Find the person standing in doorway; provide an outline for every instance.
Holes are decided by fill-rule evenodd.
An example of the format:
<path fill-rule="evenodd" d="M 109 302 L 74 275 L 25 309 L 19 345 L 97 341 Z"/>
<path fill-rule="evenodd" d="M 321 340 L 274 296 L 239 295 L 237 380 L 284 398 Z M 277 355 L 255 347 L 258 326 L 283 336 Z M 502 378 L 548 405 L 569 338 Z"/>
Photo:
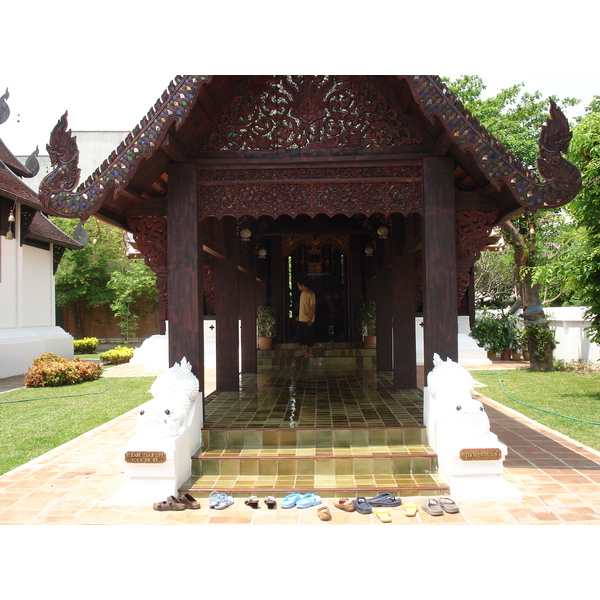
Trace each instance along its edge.
<path fill-rule="evenodd" d="M 296 357 L 304 357 L 309 358 L 313 357 L 313 348 L 315 343 L 314 328 L 314 323 L 316 308 L 316 301 L 314 292 L 309 289 L 306 279 L 299 279 L 297 283 L 298 289 L 301 291 L 298 317 L 296 317 L 298 342 L 301 346 L 303 352 Z"/>

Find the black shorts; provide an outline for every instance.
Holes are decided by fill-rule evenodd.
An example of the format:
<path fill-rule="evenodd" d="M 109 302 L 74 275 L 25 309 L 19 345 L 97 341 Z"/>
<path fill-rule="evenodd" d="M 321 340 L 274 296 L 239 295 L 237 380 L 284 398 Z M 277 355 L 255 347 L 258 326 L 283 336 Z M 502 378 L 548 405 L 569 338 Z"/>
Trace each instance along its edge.
<path fill-rule="evenodd" d="M 297 321 L 297 343 L 307 346 L 309 348 L 315 345 L 314 329 L 314 323 L 310 326 L 305 322 Z"/>

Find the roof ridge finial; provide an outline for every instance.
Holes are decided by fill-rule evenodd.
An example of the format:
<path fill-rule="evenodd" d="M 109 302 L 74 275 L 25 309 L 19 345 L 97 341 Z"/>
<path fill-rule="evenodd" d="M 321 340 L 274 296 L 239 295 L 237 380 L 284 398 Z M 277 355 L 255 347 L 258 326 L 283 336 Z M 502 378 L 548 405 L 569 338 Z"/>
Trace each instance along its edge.
<path fill-rule="evenodd" d="M 9 97 L 9 91 L 7 86 L 5 94 L 0 97 L 0 125 L 7 121 L 10 115 L 10 109 L 6 101 Z"/>

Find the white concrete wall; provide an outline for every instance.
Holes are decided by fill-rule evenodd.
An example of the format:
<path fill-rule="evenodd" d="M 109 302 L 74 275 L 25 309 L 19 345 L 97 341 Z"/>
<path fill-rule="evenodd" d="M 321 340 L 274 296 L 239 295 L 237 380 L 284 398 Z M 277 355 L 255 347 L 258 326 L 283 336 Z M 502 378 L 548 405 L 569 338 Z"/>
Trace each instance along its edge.
<path fill-rule="evenodd" d="M 22 319 L 24 327 L 55 326 L 55 305 L 52 251 L 40 249 L 24 245 L 22 249 L 23 254 L 22 267 Z"/>
<path fill-rule="evenodd" d="M 554 352 L 554 360 L 563 360 L 567 362 L 575 360 L 585 360 L 596 361 L 600 360 L 600 345 L 591 342 L 585 330 L 588 324 L 584 319 L 586 307 L 554 307 L 544 309 L 550 325 L 555 329 L 557 340 L 557 346 Z"/>
<path fill-rule="evenodd" d="M 459 316 L 457 320 L 458 334 L 458 360 L 459 364 L 466 364 L 473 365 L 490 363 L 486 351 L 478 346 L 474 339 L 469 336 L 470 329 L 468 316 Z M 417 365 L 424 365 L 424 340 L 422 322 L 422 317 L 417 317 L 415 321 L 416 348 L 417 356 Z M 448 357 L 440 357 L 444 360 Z"/>
<path fill-rule="evenodd" d="M 55 326 L 55 303 L 52 247 L 46 250 L 20 244 L 17 231 L 14 240 L 6 240 L 5 236 L 0 236 L 0 378 L 23 374 L 28 370 L 35 358 L 44 353 L 51 352 L 69 359 L 73 359 L 73 338 L 61 328 Z"/>

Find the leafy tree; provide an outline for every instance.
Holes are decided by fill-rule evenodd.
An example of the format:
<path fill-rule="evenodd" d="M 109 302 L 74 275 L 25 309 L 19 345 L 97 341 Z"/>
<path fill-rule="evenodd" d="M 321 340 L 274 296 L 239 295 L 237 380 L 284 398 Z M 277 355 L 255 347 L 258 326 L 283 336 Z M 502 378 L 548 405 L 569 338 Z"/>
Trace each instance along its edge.
<path fill-rule="evenodd" d="M 486 87 L 480 76 L 464 76 L 453 81 L 446 80 L 447 84 L 459 97 L 467 109 L 515 155 L 531 168 L 535 169 L 540 131 L 548 116 L 548 105 L 539 91 L 528 93 L 523 91 L 524 82 L 503 89 L 495 95 L 487 98 L 481 97 Z M 527 212 L 500 225 L 506 241 L 512 248 L 519 301 L 514 308 L 522 306 L 526 325 L 535 323 L 548 331 L 548 325 L 545 317 L 541 292 L 542 280 L 535 271 L 548 261 L 549 254 L 544 250 L 544 225 L 556 217 L 549 216 L 543 211 L 534 214 Z M 549 340 L 544 356 L 532 352 L 531 370 L 552 370 L 552 345 Z M 553 97 L 554 102 L 569 107 L 578 103 L 576 99 L 566 98 L 561 101 Z"/>
<path fill-rule="evenodd" d="M 570 204 L 570 211 L 584 231 L 583 238 L 584 247 L 577 255 L 578 270 L 580 279 L 580 295 L 583 304 L 589 307 L 587 315 L 591 320 L 590 332 L 592 341 L 600 344 L 600 96 L 596 96 L 587 108 L 585 115 L 574 129 L 574 135 L 570 146 L 569 159 L 581 170 L 583 185 L 582 190 L 576 199 Z"/>
<path fill-rule="evenodd" d="M 504 308 L 515 299 L 515 290 L 514 260 L 511 247 L 507 247 L 505 251 L 497 252 L 488 251 L 483 253 L 475 265 L 474 272 L 475 304 L 480 307 Z"/>
<path fill-rule="evenodd" d="M 66 250 L 56 274 L 56 302 L 58 306 L 70 306 L 73 310 L 77 338 L 82 338 L 87 332 L 83 331 L 83 316 L 94 307 L 105 306 L 113 310 L 114 316 L 120 319 L 119 325 L 127 341 L 137 327 L 136 321 L 142 310 L 150 310 L 156 306 L 158 296 L 155 284 L 155 275 L 141 260 L 130 260 L 125 256 L 122 230 L 102 222 L 93 217 L 84 225 L 90 239 L 84 250 Z M 71 237 L 78 223 L 74 220 L 63 218 L 52 218 L 53 222 Z"/>
<path fill-rule="evenodd" d="M 137 321 L 140 315 L 140 299 L 146 299 L 146 310 L 153 308 L 157 305 L 158 297 L 155 281 L 155 277 L 147 266 L 141 260 L 132 260 L 125 264 L 121 264 L 121 269 L 112 272 L 108 287 L 115 294 L 110 305 L 114 315 L 119 319 L 118 323 L 126 343 L 138 327 Z"/>
<path fill-rule="evenodd" d="M 58 306 L 71 306 L 73 310 L 77 338 L 81 338 L 86 334 L 83 330 L 83 317 L 91 308 L 110 304 L 113 293 L 107 286 L 112 272 L 120 261 L 124 260 L 123 253 L 122 232 L 93 218 L 86 225 L 86 229 L 90 234 L 90 242 L 81 250 L 66 250 L 57 270 L 55 282 L 56 302 Z M 76 220 L 64 218 L 52 218 L 53 222 L 71 237 L 77 224 Z"/>

